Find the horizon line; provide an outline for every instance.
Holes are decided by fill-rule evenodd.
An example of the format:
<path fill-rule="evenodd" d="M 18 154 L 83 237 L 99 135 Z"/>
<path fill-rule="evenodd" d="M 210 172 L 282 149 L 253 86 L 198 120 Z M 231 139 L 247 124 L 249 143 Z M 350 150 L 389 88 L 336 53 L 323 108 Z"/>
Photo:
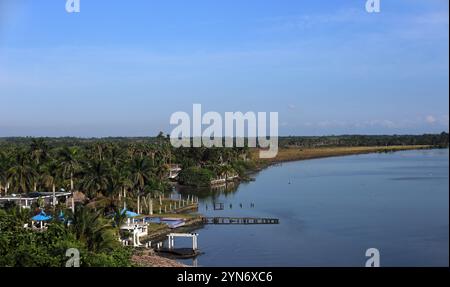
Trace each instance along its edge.
<path fill-rule="evenodd" d="M 151 136 L 147 135 L 125 136 L 72 136 L 30 136 L 24 135 L 22 136 L 0 136 L 0 139 L 11 139 L 15 138 L 22 139 L 34 138 L 61 139 L 102 139 L 127 138 L 131 139 L 136 138 L 140 139 L 151 138 L 157 138 L 159 135 Z M 449 133 L 448 129 L 447 131 L 436 132 L 422 133 L 401 133 L 385 134 L 381 133 L 373 134 L 365 134 L 359 133 L 351 134 L 353 133 L 343 134 L 333 134 L 311 135 L 279 135 L 278 138 L 299 137 L 332 137 L 355 136 L 414 136 L 435 135 L 439 135 L 445 133 Z M 170 135 L 164 133 L 165 136 Z M 248 136 L 243 138 L 249 138 Z"/>

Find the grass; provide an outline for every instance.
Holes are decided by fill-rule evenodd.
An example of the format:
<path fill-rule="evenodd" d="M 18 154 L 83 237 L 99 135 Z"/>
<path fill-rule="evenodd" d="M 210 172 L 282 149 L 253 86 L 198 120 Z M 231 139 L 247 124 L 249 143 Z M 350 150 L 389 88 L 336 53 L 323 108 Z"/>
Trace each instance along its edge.
<path fill-rule="evenodd" d="M 157 217 L 170 218 L 174 218 L 191 219 L 199 216 L 195 213 L 164 213 L 164 212 L 160 214 L 159 213 L 155 213 L 151 216 L 150 217 Z M 148 215 L 145 215 L 145 217 L 149 217 Z"/>
<path fill-rule="evenodd" d="M 168 228 L 165 224 L 153 223 L 149 223 L 148 226 L 148 234 L 154 233 L 159 231 L 168 229 Z"/>
<path fill-rule="evenodd" d="M 179 207 L 180 201 L 166 198 L 161 199 L 161 206 L 160 203 L 159 198 L 153 198 L 153 212 L 155 216 L 160 216 L 164 214 L 164 207 L 166 207 L 166 213 L 169 214 L 176 213 L 174 212 L 181 209 L 185 209 L 188 206 L 193 206 L 190 201 L 188 205 L 185 199 L 185 204 L 183 207 Z M 142 213 L 147 215 L 148 211 L 148 203 L 143 200 L 141 202 Z M 175 204 L 176 202 L 177 207 L 176 209 L 174 208 Z M 162 212 L 161 214 L 159 213 L 160 207 Z M 170 210 L 170 207 L 172 207 L 172 210 Z M 134 205 L 130 207 L 135 207 Z M 135 202 L 132 203 L 135 204 Z"/>
<path fill-rule="evenodd" d="M 157 237 L 164 237 L 164 236 L 173 231 L 166 224 L 156 223 L 149 223 L 148 226 L 148 234 L 145 238 L 149 239 Z M 157 215 L 158 217 L 173 218 L 182 218 L 186 220 L 186 224 L 183 228 L 188 228 L 187 230 L 193 226 L 193 225 L 198 224 L 199 216 L 198 214 L 186 214 L 182 213 L 184 214 L 161 214 Z"/>
<path fill-rule="evenodd" d="M 308 148 L 293 147 L 285 148 L 280 148 L 276 157 L 269 159 L 259 159 L 259 151 L 256 149 L 252 150 L 252 157 L 257 159 L 258 163 L 263 166 L 281 162 L 302 160 L 335 156 L 359 154 L 382 152 L 390 152 L 404 150 L 426 149 L 432 147 L 427 145 L 407 145 L 403 146 L 380 146 L 358 147 L 330 147 Z"/>

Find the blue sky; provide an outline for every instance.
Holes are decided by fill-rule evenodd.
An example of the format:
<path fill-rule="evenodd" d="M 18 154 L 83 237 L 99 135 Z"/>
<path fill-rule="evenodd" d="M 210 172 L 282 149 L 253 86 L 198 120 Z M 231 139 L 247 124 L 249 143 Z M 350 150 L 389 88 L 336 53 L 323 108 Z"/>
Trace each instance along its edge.
<path fill-rule="evenodd" d="M 191 112 L 193 103 L 201 103 L 204 111 L 279 112 L 280 135 L 372 134 L 398 134 L 448 131 L 449 115 L 449 29 L 448 0 L 381 0 L 381 13 L 370 14 L 365 11 L 365 0 L 304 1 L 298 0 L 193 0 L 189 1 L 161 0 L 110 1 L 104 0 L 81 0 L 81 13 L 66 14 L 64 0 L 0 0 L 0 136 L 137 136 L 154 135 L 160 130 L 170 133 L 169 117 L 175 111 Z"/>

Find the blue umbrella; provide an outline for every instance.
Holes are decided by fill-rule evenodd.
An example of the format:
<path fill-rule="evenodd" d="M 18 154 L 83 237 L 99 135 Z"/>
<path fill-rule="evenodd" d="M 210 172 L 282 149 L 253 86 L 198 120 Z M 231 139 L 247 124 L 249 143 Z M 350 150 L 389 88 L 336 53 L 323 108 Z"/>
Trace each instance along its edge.
<path fill-rule="evenodd" d="M 43 211 L 42 210 L 39 214 L 33 217 L 32 218 L 33 221 L 47 221 L 51 219 L 53 217 L 46 215 L 47 214 Z"/>
<path fill-rule="evenodd" d="M 136 217 L 140 215 L 139 214 L 131 211 L 129 211 L 125 209 L 124 208 L 121 212 L 121 214 L 125 213 L 128 218 Z"/>

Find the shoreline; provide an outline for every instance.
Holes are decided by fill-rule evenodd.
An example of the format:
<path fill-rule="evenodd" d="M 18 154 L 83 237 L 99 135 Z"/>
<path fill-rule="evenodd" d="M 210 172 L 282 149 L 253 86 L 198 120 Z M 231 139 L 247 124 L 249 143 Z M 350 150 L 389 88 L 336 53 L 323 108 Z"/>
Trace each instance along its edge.
<path fill-rule="evenodd" d="M 178 268 L 180 267 L 184 268 L 188 268 L 192 266 L 189 266 L 172 259 L 157 255 L 153 248 L 148 250 L 138 250 L 133 253 L 131 261 L 137 266 L 135 267 L 153 268 L 170 267 L 174 267 Z"/>
<path fill-rule="evenodd" d="M 256 160 L 256 168 L 248 171 L 247 175 L 251 175 L 270 167 L 287 162 L 291 162 L 324 158 L 355 155 L 377 153 L 384 153 L 411 150 L 422 150 L 435 148 L 433 146 L 425 145 L 416 145 L 412 146 L 395 146 L 379 147 L 375 146 L 367 147 L 345 147 L 323 148 L 300 148 L 296 147 L 280 149 L 278 155 L 273 159 Z M 139 250 L 133 257 L 135 262 L 151 262 L 153 267 L 192 267 L 183 264 L 174 259 L 166 258 L 155 253 L 139 255 Z M 188 220 L 184 226 L 177 230 L 188 232 L 202 227 L 201 214 L 196 214 L 196 216 Z M 144 241 L 163 240 L 172 230 L 167 227 L 164 227 L 145 237 Z M 257 150 L 253 152 L 259 152 Z"/>
<path fill-rule="evenodd" d="M 175 259 L 165 257 L 158 254 L 152 249 L 143 251 L 138 249 L 133 252 L 132 261 L 140 267 L 193 267 L 188 265 L 181 263 Z M 199 228 L 203 228 L 202 214 L 195 214 L 197 215 L 186 220 L 186 224 L 184 226 L 177 228 L 177 232 L 186 232 L 188 233 Z M 163 241 L 168 234 L 173 232 L 173 230 L 166 226 L 162 226 L 159 229 L 144 237 L 142 241 L 143 243 L 151 241 Z"/>
<path fill-rule="evenodd" d="M 189 219 L 186 219 L 185 225 L 182 226 L 177 228 L 177 231 L 180 231 L 189 232 L 203 226 L 202 215 L 199 214 L 199 215 Z M 167 235 L 167 234 L 172 233 L 173 230 L 166 226 L 164 226 L 158 230 L 153 233 L 148 235 L 143 238 L 143 242 L 164 240 Z"/>
<path fill-rule="evenodd" d="M 250 171 L 250 174 L 254 173 L 275 165 L 287 162 L 291 162 L 334 157 L 378 153 L 385 153 L 412 150 L 422 150 L 438 148 L 430 145 L 409 145 L 407 146 L 378 146 L 356 147 L 329 147 L 307 148 L 294 147 L 280 148 L 276 157 L 269 159 L 256 159 L 256 168 Z M 257 158 L 258 150 L 254 150 L 252 155 Z"/>

